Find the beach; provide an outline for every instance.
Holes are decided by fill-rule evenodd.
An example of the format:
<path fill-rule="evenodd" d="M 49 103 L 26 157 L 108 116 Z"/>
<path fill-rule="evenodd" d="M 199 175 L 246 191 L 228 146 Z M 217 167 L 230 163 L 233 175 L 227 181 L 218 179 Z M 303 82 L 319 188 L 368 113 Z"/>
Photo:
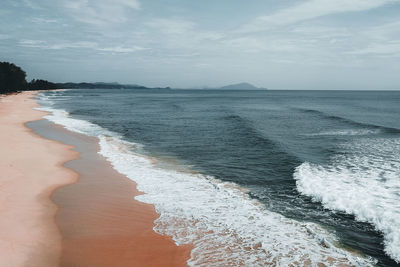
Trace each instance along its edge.
<path fill-rule="evenodd" d="M 146 90 L 73 89 L 19 93 L 0 97 L 0 108 L 0 169 L 0 266 L 289 266 L 397 266 L 397 247 L 398 224 L 394 223 L 398 205 L 390 199 L 398 199 L 398 187 L 386 187 L 387 181 L 397 186 L 400 124 L 396 121 L 398 93 L 388 92 L 382 96 L 389 111 L 374 111 L 377 115 L 366 117 L 354 99 L 361 99 L 364 106 L 373 107 L 376 94 L 329 92 L 312 97 L 310 92 L 257 91 L 248 96 L 246 92 L 228 92 L 188 90 Z M 335 101 L 339 95 L 347 100 L 346 109 Z M 394 213 L 381 213 L 381 207 L 374 203 L 382 203 Z M 379 117 L 388 121 L 379 123 L 374 119 Z M 332 109 L 321 108 L 321 101 Z M 294 128 L 282 128 L 282 123 Z M 287 144 L 287 150 L 278 144 Z M 358 118 L 350 117 L 357 112 Z M 360 184 L 359 177 L 365 178 Z"/>
<path fill-rule="evenodd" d="M 190 256 L 191 245 L 177 246 L 171 237 L 160 235 L 153 231 L 154 222 L 159 216 L 152 205 L 139 202 L 133 198 L 140 194 L 133 181 L 116 172 L 106 160 L 97 153 L 99 149 L 97 139 L 76 133 L 72 133 L 61 127 L 42 119 L 47 113 L 34 109 L 39 106 L 33 98 L 37 92 L 26 92 L 17 94 L 2 96 L 0 102 L 0 171 L 0 266 L 185 266 Z"/>

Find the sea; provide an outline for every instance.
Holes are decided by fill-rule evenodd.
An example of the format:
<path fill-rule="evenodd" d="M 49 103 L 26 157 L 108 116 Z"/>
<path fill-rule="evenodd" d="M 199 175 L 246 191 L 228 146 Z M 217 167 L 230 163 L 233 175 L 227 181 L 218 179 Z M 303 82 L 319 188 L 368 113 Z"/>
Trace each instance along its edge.
<path fill-rule="evenodd" d="M 153 204 L 160 216 L 156 221 L 155 231 L 172 236 L 177 244 L 193 244 L 189 266 L 400 266 L 400 91 L 283 91 L 278 90 L 250 91 L 142 89 L 75 89 L 71 90 L 42 92 L 37 97 L 41 109 L 51 112 L 46 118 L 70 130 L 98 138 L 101 153 L 121 173 L 134 180 L 145 194 L 135 197 L 140 201 Z"/>

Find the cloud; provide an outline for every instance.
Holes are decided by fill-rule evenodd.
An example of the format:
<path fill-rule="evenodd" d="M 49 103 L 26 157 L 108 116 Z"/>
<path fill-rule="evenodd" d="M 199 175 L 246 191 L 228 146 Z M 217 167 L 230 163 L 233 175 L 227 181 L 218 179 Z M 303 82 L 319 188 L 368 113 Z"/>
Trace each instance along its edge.
<path fill-rule="evenodd" d="M 289 31 L 289 33 L 294 34 L 305 36 L 311 36 L 315 38 L 316 36 L 318 39 L 331 38 L 344 38 L 351 37 L 353 34 L 348 28 L 344 27 L 335 27 L 321 26 L 309 25 L 305 26 L 303 25 L 301 26 L 297 26 L 293 28 Z"/>
<path fill-rule="evenodd" d="M 45 42 L 40 40 L 22 40 L 17 43 L 21 46 L 26 47 L 35 47 L 39 48 L 43 46 L 44 44 L 45 46 Z"/>
<path fill-rule="evenodd" d="M 93 25 L 104 25 L 108 24 L 121 23 L 127 21 L 129 12 L 133 10 L 141 10 L 141 3 L 137 0 L 80 0 L 66 1 L 64 0 L 63 6 L 75 20 Z"/>
<path fill-rule="evenodd" d="M 190 21 L 176 18 L 169 19 L 165 18 L 156 18 L 158 19 L 153 19 L 150 21 L 146 23 L 146 25 L 165 34 L 171 35 L 176 34 L 176 35 L 185 34 L 193 31 L 196 25 L 196 24 Z"/>
<path fill-rule="evenodd" d="M 23 4 L 28 7 L 32 9 L 40 9 L 40 6 L 30 0 L 23 0 Z"/>
<path fill-rule="evenodd" d="M 265 42 L 261 38 L 249 37 L 237 37 L 239 38 L 234 38 L 223 41 L 224 45 L 226 45 L 235 49 L 242 50 L 240 51 L 251 53 L 257 53 L 263 51 L 268 50 L 268 48 Z"/>
<path fill-rule="evenodd" d="M 391 3 L 398 3 L 400 0 L 309 0 L 309 1 L 284 9 L 270 15 L 257 17 L 252 21 L 250 23 L 246 24 L 239 28 L 238 32 L 256 32 L 268 30 L 280 26 L 288 25 L 320 17 L 338 13 L 361 11 L 369 10 Z"/>
<path fill-rule="evenodd" d="M 54 50 L 58 50 L 72 48 L 87 48 L 94 49 L 97 47 L 97 43 L 93 42 L 66 42 L 54 44 L 49 44 L 48 42 L 40 40 L 29 40 L 25 39 L 18 42 L 19 45 L 24 47 L 37 48 Z"/>
<path fill-rule="evenodd" d="M 360 48 L 354 49 L 347 54 L 370 56 L 400 56 L 400 21 L 393 21 L 395 22 L 388 23 L 381 25 L 369 28 L 365 30 L 358 33 L 360 39 L 364 40 L 363 44 Z"/>
<path fill-rule="evenodd" d="M 35 23 L 42 24 L 58 23 L 58 20 L 54 19 L 49 19 L 37 17 L 33 18 L 30 20 Z"/>
<path fill-rule="evenodd" d="M 39 40 L 29 40 L 25 39 L 18 42 L 19 46 L 32 48 L 36 48 L 52 50 L 75 49 L 90 49 L 103 52 L 109 52 L 114 54 L 117 53 L 132 53 L 150 49 L 138 46 L 133 46 L 127 47 L 119 46 L 101 47 L 98 43 L 94 42 L 87 42 L 83 41 L 79 42 L 65 42 L 61 43 L 51 44 L 45 41 Z"/>
<path fill-rule="evenodd" d="M 385 41 L 389 41 L 395 39 L 400 39 L 400 21 L 398 20 L 396 21 L 377 26 L 373 27 L 369 29 L 363 33 L 364 35 L 374 39 L 377 40 Z"/>
<path fill-rule="evenodd" d="M 176 18 L 163 18 L 151 19 L 145 23 L 146 27 L 143 32 L 144 39 L 148 40 L 150 44 L 156 47 L 159 51 L 163 50 L 162 54 L 188 54 L 190 55 L 199 53 L 199 51 L 214 50 L 220 45 L 220 41 L 225 37 L 225 34 L 215 31 L 202 30 L 201 26 L 188 19 Z"/>
<path fill-rule="evenodd" d="M 400 56 L 400 42 L 394 42 L 390 43 L 382 43 L 370 44 L 365 48 L 349 52 L 348 53 L 348 54 L 359 55 L 371 55 L 386 56 L 384 55 L 391 56 Z"/>
<path fill-rule="evenodd" d="M 148 50 L 149 50 L 149 48 L 139 47 L 141 46 L 124 47 L 120 46 L 117 46 L 113 47 L 97 48 L 96 50 L 107 52 L 116 53 L 131 53 L 139 51 Z"/>

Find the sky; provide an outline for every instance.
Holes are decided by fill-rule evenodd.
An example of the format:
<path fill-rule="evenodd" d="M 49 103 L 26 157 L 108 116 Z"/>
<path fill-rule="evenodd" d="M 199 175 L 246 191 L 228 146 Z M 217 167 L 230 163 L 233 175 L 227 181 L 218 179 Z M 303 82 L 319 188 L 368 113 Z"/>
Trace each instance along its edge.
<path fill-rule="evenodd" d="M 28 74 L 28 79 L 39 78 L 57 82 L 116 82 L 149 86 L 184 88 L 216 87 L 239 82 L 248 82 L 260 87 L 275 89 L 347 90 L 400 90 L 400 0 L 200 0 L 0 0 L 0 61 L 10 61 L 22 67 Z"/>

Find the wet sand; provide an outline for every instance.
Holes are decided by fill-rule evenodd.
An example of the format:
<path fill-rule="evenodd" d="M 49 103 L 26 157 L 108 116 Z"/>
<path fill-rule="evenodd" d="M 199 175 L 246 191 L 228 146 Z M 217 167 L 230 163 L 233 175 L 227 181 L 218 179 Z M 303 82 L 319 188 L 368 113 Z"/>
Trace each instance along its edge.
<path fill-rule="evenodd" d="M 124 176 L 116 172 L 104 158 L 97 153 L 99 147 L 96 139 L 68 131 L 46 120 L 31 122 L 26 124 L 44 139 L 40 137 L 24 126 L 25 122 L 40 119 L 45 113 L 31 110 L 36 106 L 35 101 L 29 99 L 33 93 L 25 93 L 17 95 L 4 97 L 0 105 L 0 133 L 1 157 L 0 168 L 1 172 L 0 181 L 0 266 L 172 266 L 185 266 L 190 256 L 191 246 L 176 246 L 170 237 L 159 235 L 153 231 L 154 221 L 158 216 L 153 206 L 136 201 L 133 197 L 141 193 L 136 189 L 136 184 Z M 75 151 L 71 151 L 72 145 Z"/>
<path fill-rule="evenodd" d="M 134 200 L 134 196 L 141 194 L 136 188 L 136 184 L 132 181 L 114 170 L 110 164 L 104 157 L 97 153 L 99 149 L 97 139 L 68 131 L 62 127 L 45 120 L 28 124 L 37 133 L 44 137 L 75 146 L 80 155 L 78 159 L 68 162 L 66 166 L 78 172 L 80 177 L 78 182 L 58 189 L 54 192 L 52 199 L 60 208 L 55 219 L 60 228 L 63 238 L 63 248 L 61 260 L 61 266 L 185 266 L 190 256 L 191 246 L 177 247 L 170 237 L 159 235 L 153 231 L 154 221 L 158 216 L 153 206 Z"/>

